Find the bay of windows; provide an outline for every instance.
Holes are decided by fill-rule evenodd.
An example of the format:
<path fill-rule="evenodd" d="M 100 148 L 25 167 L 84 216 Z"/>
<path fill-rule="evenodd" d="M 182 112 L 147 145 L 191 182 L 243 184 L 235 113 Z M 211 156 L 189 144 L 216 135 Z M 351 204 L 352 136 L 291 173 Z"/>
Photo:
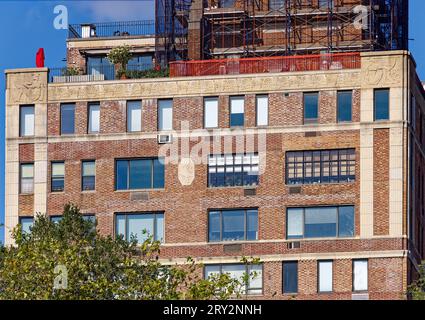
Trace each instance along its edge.
<path fill-rule="evenodd" d="M 132 159 L 116 160 L 116 190 L 150 189 L 164 188 L 165 175 L 164 164 L 164 158 L 151 158 L 149 159 Z"/>
<path fill-rule="evenodd" d="M 287 208 L 287 239 L 328 238 L 333 238 L 338 237 L 342 238 L 354 236 L 354 206 L 341 206 L 337 207 L 318 207 L 296 208 Z"/>
<path fill-rule="evenodd" d="M 130 241 L 134 237 L 139 243 L 143 243 L 149 236 L 152 236 L 154 241 L 164 241 L 164 213 L 129 213 L 127 214 L 116 214 L 115 219 L 115 230 L 117 236 L 122 236 L 125 240 Z"/>
<path fill-rule="evenodd" d="M 242 210 L 215 210 L 209 212 L 209 242 L 234 241 L 258 240 L 258 209 L 244 209 Z"/>

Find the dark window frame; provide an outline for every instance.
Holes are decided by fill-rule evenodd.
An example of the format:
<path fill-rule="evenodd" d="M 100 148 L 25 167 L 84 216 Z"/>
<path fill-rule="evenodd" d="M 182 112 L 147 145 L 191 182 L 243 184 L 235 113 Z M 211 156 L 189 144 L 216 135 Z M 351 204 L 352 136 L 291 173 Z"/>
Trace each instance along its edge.
<path fill-rule="evenodd" d="M 299 265 L 298 261 L 283 261 L 282 264 L 282 293 L 285 295 L 294 295 L 298 294 L 299 290 Z M 289 265 L 292 264 L 296 265 L 296 286 L 297 290 L 294 292 L 287 291 L 285 287 L 285 265 Z"/>
<path fill-rule="evenodd" d="M 340 123 L 348 123 L 353 122 L 353 90 L 339 90 L 341 91 L 337 91 L 337 122 Z M 340 94 L 348 94 L 346 93 L 350 93 L 350 120 L 340 120 Z"/>
<path fill-rule="evenodd" d="M 216 209 L 212 209 L 208 210 L 208 218 L 207 216 L 208 223 L 207 242 L 211 243 L 242 242 L 251 242 L 251 241 L 255 242 L 259 240 L 258 238 L 259 232 L 259 213 L 258 215 L 259 208 L 257 207 L 253 207 L 255 208 L 236 208 Z M 242 240 L 236 240 L 232 241 L 232 240 L 229 241 L 223 240 L 223 212 L 229 212 L 232 211 L 244 211 L 244 239 Z M 210 214 L 214 212 L 219 212 L 220 214 L 220 240 L 216 241 L 211 241 L 210 238 Z M 257 239 L 253 240 L 248 240 L 247 238 L 248 226 L 248 222 L 247 215 L 248 211 L 255 211 L 253 210 L 257 211 Z"/>
<path fill-rule="evenodd" d="M 218 96 L 206 96 L 204 97 L 203 98 L 203 127 L 204 129 L 209 130 L 218 129 L 220 126 L 219 116 L 220 114 L 220 97 Z M 208 99 L 213 100 L 211 99 L 216 99 L 217 101 L 217 126 L 215 127 L 206 127 L 206 103 L 205 105 L 206 100 L 210 100 Z"/>
<path fill-rule="evenodd" d="M 364 293 L 368 293 L 370 289 L 369 268 L 369 259 L 365 258 L 367 259 L 353 259 L 352 262 L 352 292 L 358 294 Z M 354 274 L 355 266 L 355 262 L 360 262 L 362 261 L 367 263 L 367 290 L 355 290 L 354 286 L 355 284 L 355 272 Z"/>
<path fill-rule="evenodd" d="M 100 119 L 101 107 L 101 103 L 99 102 L 88 102 L 87 107 L 87 134 L 96 134 L 100 133 L 100 127 L 101 123 Z M 91 121 L 90 114 L 91 116 L 90 110 L 92 106 L 99 106 L 99 131 L 91 131 L 90 128 L 90 119 Z"/>
<path fill-rule="evenodd" d="M 82 192 L 91 192 L 96 190 L 96 160 L 82 160 L 81 163 L 81 188 Z M 94 163 L 95 168 L 95 172 L 94 176 L 85 176 L 84 173 L 84 164 L 86 163 Z M 84 184 L 84 178 L 88 178 L 86 177 L 90 177 L 94 178 L 94 188 L 92 189 L 85 189 Z"/>
<path fill-rule="evenodd" d="M 19 194 L 22 195 L 30 195 L 34 194 L 34 180 L 35 170 L 34 166 L 35 166 L 34 162 L 21 162 L 19 165 Z M 33 169 L 32 184 L 32 192 L 30 193 L 24 193 L 22 190 L 22 178 L 23 180 L 22 173 L 23 173 L 22 166 L 26 166 L 24 165 L 32 165 Z"/>
<path fill-rule="evenodd" d="M 156 106 L 157 112 L 157 131 L 160 132 L 165 132 L 174 130 L 174 107 L 174 99 L 172 98 L 162 98 L 157 100 L 157 108 Z M 161 111 L 160 103 L 163 101 L 171 101 L 171 129 L 161 129 L 161 119 L 163 120 L 160 115 L 160 109 Z"/>
<path fill-rule="evenodd" d="M 315 124 L 319 123 L 320 113 L 320 92 L 316 91 L 311 91 L 313 92 L 304 92 L 303 95 L 303 123 L 304 125 L 309 124 Z M 305 101 L 306 96 L 313 96 L 313 95 L 317 96 L 317 118 L 306 118 L 306 99 Z"/>
<path fill-rule="evenodd" d="M 142 132 L 143 130 L 143 109 L 142 100 L 127 100 L 126 103 L 126 132 L 131 133 L 138 132 Z M 132 102 L 139 102 L 141 115 L 140 124 L 140 130 L 130 130 L 129 125 L 129 103 L 131 103 Z"/>
<path fill-rule="evenodd" d="M 31 228 L 34 224 L 35 218 L 34 216 L 20 216 L 19 219 L 19 224 L 21 227 L 22 228 L 22 221 L 25 220 L 30 220 L 32 221 L 32 225 Z M 22 229 L 20 230 L 24 231 Z"/>
<path fill-rule="evenodd" d="M 255 119 L 256 127 L 264 128 L 269 126 L 270 118 L 270 99 L 269 94 L 257 94 L 255 97 Z M 258 122 L 258 98 L 262 98 L 260 97 L 267 97 L 267 124 L 263 125 L 259 125 Z"/>
<path fill-rule="evenodd" d="M 76 104 L 74 103 L 61 103 L 60 106 L 60 135 L 74 135 L 75 133 L 75 122 L 76 108 Z M 73 118 L 73 132 L 65 133 L 63 131 L 63 126 L 62 128 L 63 123 L 62 118 L 63 111 L 62 108 L 67 106 L 73 106 L 73 111 L 74 115 Z"/>
<path fill-rule="evenodd" d="M 246 123 L 246 109 L 245 111 L 246 105 L 246 97 L 243 95 L 236 95 L 234 96 L 229 96 L 229 127 L 232 128 L 244 128 Z M 243 100 L 244 109 L 243 116 L 243 124 L 241 125 L 232 125 L 232 99 L 239 99 Z"/>
<path fill-rule="evenodd" d="M 123 239 L 127 241 L 129 241 L 128 236 L 130 236 L 131 235 L 127 235 L 129 226 L 128 216 L 142 215 L 153 215 L 154 217 L 153 232 L 154 233 L 149 235 L 153 236 L 154 241 L 159 241 L 161 240 L 156 240 L 157 236 L 156 234 L 157 232 L 157 216 L 162 215 L 163 225 L 163 235 L 161 243 L 165 243 L 165 230 L 165 212 L 163 211 L 153 211 L 151 212 L 118 212 L 114 213 L 113 230 L 114 228 L 114 237 L 118 237 L 119 236 L 117 228 L 118 227 L 117 222 L 117 217 L 122 216 L 126 217 L 125 218 L 125 231 Z"/>
<path fill-rule="evenodd" d="M 389 88 L 381 88 L 377 89 L 374 89 L 373 96 L 373 104 L 374 110 L 373 108 L 374 121 L 389 121 L 391 116 L 390 111 L 391 97 Z M 388 117 L 386 118 L 377 117 L 377 110 L 378 112 L 377 103 L 377 93 L 380 92 L 387 92 L 388 98 L 388 103 L 386 112 L 388 113 Z"/>
<path fill-rule="evenodd" d="M 19 137 L 34 137 L 35 135 L 35 105 L 33 104 L 25 104 L 19 106 Z M 23 134 L 22 119 L 22 114 L 23 116 L 22 109 L 25 108 L 32 108 L 33 110 L 34 119 L 33 128 L 33 134 L 31 135 L 27 135 Z"/>
<path fill-rule="evenodd" d="M 334 271 L 335 273 L 334 266 L 334 260 L 328 259 L 330 260 L 317 260 L 317 293 L 320 294 L 326 294 L 333 293 L 334 291 Z M 332 265 L 332 272 L 331 279 L 332 287 L 330 291 L 321 291 L 320 288 L 320 263 L 331 263 Z"/>
<path fill-rule="evenodd" d="M 51 164 L 50 173 L 51 177 L 50 180 L 51 188 L 51 193 L 60 193 L 65 191 L 65 174 L 66 176 L 65 167 L 65 161 L 52 161 Z M 53 168 L 54 164 L 63 164 L 64 170 L 64 175 L 60 177 L 62 177 L 62 179 L 58 179 L 57 177 L 57 180 L 63 180 L 63 186 L 61 190 L 54 190 L 53 187 L 53 182 L 55 179 L 55 177 L 53 175 Z"/>

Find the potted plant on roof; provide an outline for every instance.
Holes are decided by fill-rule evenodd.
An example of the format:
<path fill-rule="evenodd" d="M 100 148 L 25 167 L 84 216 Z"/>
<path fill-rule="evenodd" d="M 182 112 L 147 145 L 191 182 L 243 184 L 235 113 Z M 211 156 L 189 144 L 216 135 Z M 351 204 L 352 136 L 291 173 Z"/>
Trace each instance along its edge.
<path fill-rule="evenodd" d="M 115 65 L 115 70 L 117 78 L 122 79 L 127 79 L 127 65 L 132 56 L 130 52 L 130 47 L 126 45 L 114 48 L 108 53 L 107 57 L 110 62 Z"/>

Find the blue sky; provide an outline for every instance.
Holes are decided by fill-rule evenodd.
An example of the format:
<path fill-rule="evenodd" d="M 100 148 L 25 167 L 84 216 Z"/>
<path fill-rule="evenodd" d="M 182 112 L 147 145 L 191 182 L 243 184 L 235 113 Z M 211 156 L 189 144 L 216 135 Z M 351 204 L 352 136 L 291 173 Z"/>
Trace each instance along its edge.
<path fill-rule="evenodd" d="M 55 5 L 64 5 L 68 8 L 69 23 L 102 22 L 153 19 L 154 9 L 153 0 L 137 1 L 131 1 L 0 1 L 0 26 L 2 31 L 0 35 L 0 122 L 1 126 L 0 135 L 0 225 L 4 220 L 4 107 L 4 100 L 5 78 L 3 74 L 4 70 L 11 68 L 35 67 L 35 55 L 39 47 L 44 48 L 46 57 L 46 66 L 53 68 L 63 66 L 63 60 L 66 56 L 66 44 L 67 30 L 56 30 L 53 26 L 53 22 L 56 15 L 53 13 Z M 418 65 L 418 69 L 421 79 L 425 79 L 425 35 L 423 31 L 425 26 L 422 21 L 425 8 L 425 0 L 410 0 L 410 48 Z M 0 243 L 4 236 L 4 230 L 0 227 Z"/>

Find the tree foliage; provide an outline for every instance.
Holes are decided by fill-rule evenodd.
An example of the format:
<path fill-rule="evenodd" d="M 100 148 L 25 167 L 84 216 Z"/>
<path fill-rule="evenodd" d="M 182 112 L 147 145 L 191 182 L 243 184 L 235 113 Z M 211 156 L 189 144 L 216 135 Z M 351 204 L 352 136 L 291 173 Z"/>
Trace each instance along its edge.
<path fill-rule="evenodd" d="M 125 241 L 120 237 L 102 236 L 97 232 L 93 222 L 85 220 L 76 206 L 66 205 L 61 222 L 53 223 L 49 218 L 43 215 L 37 215 L 30 233 L 24 233 L 19 226 L 12 232 L 16 246 L 0 248 L 0 299 L 51 299 L 55 300 L 126 299 L 227 299 L 234 296 L 239 297 L 244 294 L 245 285 L 255 274 L 246 275 L 241 279 L 233 279 L 227 274 L 215 275 L 207 279 L 203 279 L 200 265 L 189 257 L 186 265 L 180 266 L 175 265 L 167 266 L 160 263 L 158 259 L 160 252 L 160 243 L 155 241 L 150 237 L 139 246 L 134 238 L 130 241 Z M 258 263 L 257 259 L 244 259 L 243 263 Z"/>
<path fill-rule="evenodd" d="M 408 291 L 408 295 L 414 300 L 425 300 L 425 261 L 423 264 L 419 266 L 419 271 L 418 278 L 413 284 L 409 286 Z"/>

